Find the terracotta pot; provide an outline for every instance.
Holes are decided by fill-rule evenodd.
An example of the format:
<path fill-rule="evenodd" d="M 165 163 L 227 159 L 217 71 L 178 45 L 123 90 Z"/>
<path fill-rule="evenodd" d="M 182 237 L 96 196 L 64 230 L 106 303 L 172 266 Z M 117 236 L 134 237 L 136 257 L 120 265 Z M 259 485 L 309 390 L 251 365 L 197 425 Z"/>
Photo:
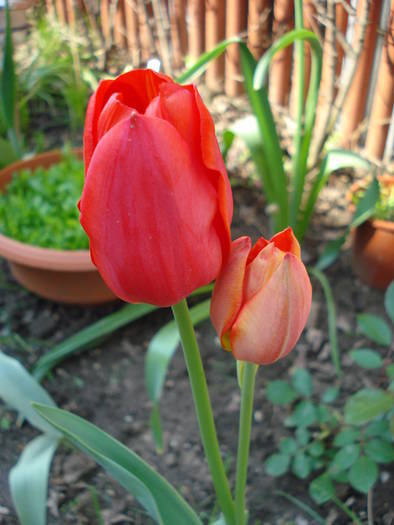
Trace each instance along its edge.
<path fill-rule="evenodd" d="M 383 220 L 371 219 L 366 221 L 352 231 L 352 261 L 353 267 L 356 273 L 363 282 L 375 288 L 385 289 L 394 278 L 394 222 Z M 378 180 L 382 184 L 394 184 L 394 176 L 384 176 Z M 360 189 L 362 183 L 355 183 L 350 190 L 348 198 L 356 191 Z"/>
<path fill-rule="evenodd" d="M 95 304 L 116 300 L 115 296 L 105 284 L 91 260 L 89 250 L 80 250 L 76 251 L 48 249 L 25 244 L 0 234 L 0 255 L 8 260 L 11 271 L 16 280 L 26 288 L 40 296 L 56 301 L 73 304 Z M 48 167 L 61 159 L 61 152 L 55 151 L 35 156 L 31 159 L 15 162 L 0 171 L 0 192 L 10 182 L 13 174 L 23 169 L 29 169 L 34 170 L 38 167 Z M 81 157 L 81 150 L 75 152 Z"/>

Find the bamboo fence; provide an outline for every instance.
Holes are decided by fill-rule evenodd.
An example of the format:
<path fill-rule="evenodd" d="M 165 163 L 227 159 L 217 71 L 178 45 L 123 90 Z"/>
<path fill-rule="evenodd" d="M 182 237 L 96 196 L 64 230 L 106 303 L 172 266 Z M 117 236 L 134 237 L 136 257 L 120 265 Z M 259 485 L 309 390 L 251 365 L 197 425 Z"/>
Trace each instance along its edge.
<path fill-rule="evenodd" d="M 275 39 L 294 26 L 294 0 L 45 0 L 47 11 L 61 22 L 74 26 L 76 20 L 83 18 L 98 35 L 105 50 L 120 48 L 126 52 L 132 67 L 144 66 L 150 58 L 159 58 L 164 72 L 171 74 L 178 71 L 225 38 L 239 35 L 245 40 L 257 60 Z M 390 139 L 387 141 L 393 111 L 394 91 L 394 0 L 304 0 L 304 26 L 318 34 L 323 47 L 323 71 L 317 116 L 317 134 L 321 136 L 315 142 L 315 148 L 319 148 L 336 123 L 340 121 L 339 131 L 344 146 L 353 147 L 363 137 L 368 155 L 374 159 L 391 158 L 394 128 L 391 124 Z M 205 75 L 205 83 L 212 91 L 223 91 L 232 98 L 243 92 L 239 53 L 236 45 L 231 45 L 225 54 L 211 63 Z M 270 101 L 275 105 L 285 107 L 292 115 L 295 97 L 293 66 L 293 51 L 291 47 L 277 54 L 271 66 L 268 86 Z M 307 43 L 305 49 L 305 84 L 307 89 L 309 76 L 310 54 Z"/>

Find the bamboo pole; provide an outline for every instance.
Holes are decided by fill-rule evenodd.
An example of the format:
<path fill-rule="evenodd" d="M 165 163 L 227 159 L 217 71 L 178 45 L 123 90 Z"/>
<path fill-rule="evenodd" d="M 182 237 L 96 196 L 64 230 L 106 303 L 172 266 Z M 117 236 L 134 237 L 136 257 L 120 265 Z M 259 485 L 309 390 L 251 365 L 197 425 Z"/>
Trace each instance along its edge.
<path fill-rule="evenodd" d="M 204 0 L 188 0 L 187 8 L 188 28 L 188 47 L 190 56 L 192 60 L 196 60 L 205 50 L 205 4 Z"/>
<path fill-rule="evenodd" d="M 184 65 L 184 58 L 187 53 L 187 43 L 186 20 L 186 0 L 170 0 L 169 3 L 170 20 L 171 30 L 172 52 L 172 56 L 173 68 L 178 69 Z"/>
<path fill-rule="evenodd" d="M 206 33 L 205 37 L 206 41 L 206 50 L 209 51 L 225 38 L 225 0 L 207 0 L 206 5 L 205 23 L 206 25 Z M 222 55 L 210 63 L 206 72 L 206 83 L 209 89 L 215 91 L 219 91 L 222 89 L 224 76 L 224 56 Z"/>
<path fill-rule="evenodd" d="M 66 17 L 65 10 L 63 2 L 63 0 L 55 0 L 56 13 L 58 21 L 62 23 L 65 23 L 66 21 Z"/>
<path fill-rule="evenodd" d="M 100 0 L 100 17 L 101 21 L 102 33 L 104 37 L 105 47 L 108 51 L 111 45 L 111 34 L 110 23 L 109 4 L 110 0 Z"/>
<path fill-rule="evenodd" d="M 390 120 L 393 109 L 394 97 L 394 0 L 391 0 L 391 9 L 388 24 L 387 31 L 384 42 L 373 102 L 366 143 L 366 149 L 369 155 L 374 158 L 383 158 Z"/>
<path fill-rule="evenodd" d="M 272 62 L 270 70 L 269 89 L 269 97 L 272 102 L 283 106 L 287 104 L 290 88 L 291 65 L 292 59 L 292 47 L 289 47 L 277 54 Z M 274 4 L 273 23 L 273 40 L 292 28 L 294 24 L 294 11 L 293 0 L 276 0 Z"/>
<path fill-rule="evenodd" d="M 243 92 L 243 78 L 241 72 L 240 53 L 238 44 L 233 44 L 227 48 L 225 60 L 225 93 L 229 96 L 236 96 Z M 246 0 L 227 0 L 226 5 L 226 38 L 238 35 L 246 31 L 247 23 L 247 4 Z"/>
<path fill-rule="evenodd" d="M 375 49 L 379 17 L 381 8 L 382 0 L 375 0 L 371 3 L 368 23 L 365 35 L 363 48 L 356 71 L 347 96 L 343 109 L 341 121 L 341 141 L 344 146 L 349 147 L 358 140 L 357 131 L 363 119 L 369 86 L 369 82 L 371 70 Z M 357 8 L 357 16 L 360 16 L 363 6 L 363 1 L 359 1 Z M 355 39 L 358 38 L 359 25 L 356 20 Z"/>
<path fill-rule="evenodd" d="M 248 46 L 254 57 L 257 61 L 262 56 L 270 44 L 270 23 L 272 8 L 272 2 L 269 0 L 249 0 L 248 15 Z"/>
<path fill-rule="evenodd" d="M 127 42 L 125 25 L 124 0 L 117 0 L 116 10 L 114 18 L 114 41 L 117 46 L 122 49 L 127 48 Z"/>
<path fill-rule="evenodd" d="M 127 33 L 127 44 L 129 53 L 134 67 L 139 67 L 141 60 L 139 33 L 138 20 L 137 7 L 134 0 L 125 0 L 125 21 Z"/>

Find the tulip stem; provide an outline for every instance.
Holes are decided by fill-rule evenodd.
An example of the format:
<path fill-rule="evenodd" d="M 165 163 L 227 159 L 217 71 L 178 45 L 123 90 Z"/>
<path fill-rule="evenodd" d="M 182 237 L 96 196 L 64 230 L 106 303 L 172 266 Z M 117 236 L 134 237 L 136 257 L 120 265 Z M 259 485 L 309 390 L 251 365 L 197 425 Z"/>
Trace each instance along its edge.
<path fill-rule="evenodd" d="M 230 525 L 235 525 L 234 510 L 234 504 L 228 479 L 226 475 L 220 451 L 205 374 L 198 345 L 189 312 L 186 300 L 183 300 L 172 306 L 174 317 L 178 327 L 183 349 L 190 382 L 199 425 L 201 437 L 217 498 L 227 524 Z"/>
<path fill-rule="evenodd" d="M 255 380 L 258 365 L 245 361 L 242 373 L 241 385 L 241 401 L 239 425 L 238 450 L 237 457 L 235 495 L 235 505 L 236 525 L 245 525 L 247 517 L 245 507 L 245 495 L 248 463 L 249 459 L 250 437 L 252 420 Z"/>

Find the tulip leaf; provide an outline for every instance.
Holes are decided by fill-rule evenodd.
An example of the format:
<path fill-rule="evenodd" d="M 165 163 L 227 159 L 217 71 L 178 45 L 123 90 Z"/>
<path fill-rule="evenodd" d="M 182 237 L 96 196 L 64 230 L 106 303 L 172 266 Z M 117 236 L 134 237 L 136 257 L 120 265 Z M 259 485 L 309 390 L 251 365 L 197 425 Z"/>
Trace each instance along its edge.
<path fill-rule="evenodd" d="M 9 477 L 10 490 L 15 508 L 21 525 L 46 525 L 46 505 L 50 465 L 58 444 L 58 438 L 51 435 L 44 434 L 36 438 L 25 447 L 16 465 L 11 469 Z"/>
<path fill-rule="evenodd" d="M 54 436 L 60 436 L 42 417 L 41 418 L 31 406 L 32 401 L 47 404 L 45 405 L 55 406 L 54 402 L 47 392 L 43 388 L 26 370 L 18 361 L 0 352 L 0 397 L 7 404 L 19 412 L 35 427 Z"/>
<path fill-rule="evenodd" d="M 155 306 L 144 304 L 132 304 L 124 306 L 117 311 L 92 324 L 58 344 L 39 359 L 35 365 L 32 373 L 37 380 L 42 380 L 56 365 L 76 352 L 89 349 L 94 343 L 125 325 L 144 316 L 155 310 Z"/>
<path fill-rule="evenodd" d="M 390 318 L 393 323 L 394 323 L 394 281 L 392 281 L 390 285 L 388 287 L 385 293 L 384 303 L 387 314 Z"/>
<path fill-rule="evenodd" d="M 59 431 L 75 446 L 91 457 L 134 496 L 156 522 L 162 525 L 170 524 L 177 525 L 201 525 L 201 521 L 193 510 L 172 486 L 140 457 L 122 444 L 100 429 L 87 421 L 69 412 L 55 408 L 37 404 L 32 404 L 38 413 Z"/>
<path fill-rule="evenodd" d="M 145 373 L 146 385 L 149 397 L 153 404 L 153 411 L 151 417 L 151 426 L 158 451 L 163 448 L 162 435 L 158 403 L 161 397 L 164 383 L 169 364 L 180 342 L 180 338 L 177 326 L 175 321 L 171 321 L 159 330 L 150 342 L 146 356 L 145 367 Z M 190 314 L 193 326 L 209 318 L 210 300 L 206 300 L 190 309 Z"/>

